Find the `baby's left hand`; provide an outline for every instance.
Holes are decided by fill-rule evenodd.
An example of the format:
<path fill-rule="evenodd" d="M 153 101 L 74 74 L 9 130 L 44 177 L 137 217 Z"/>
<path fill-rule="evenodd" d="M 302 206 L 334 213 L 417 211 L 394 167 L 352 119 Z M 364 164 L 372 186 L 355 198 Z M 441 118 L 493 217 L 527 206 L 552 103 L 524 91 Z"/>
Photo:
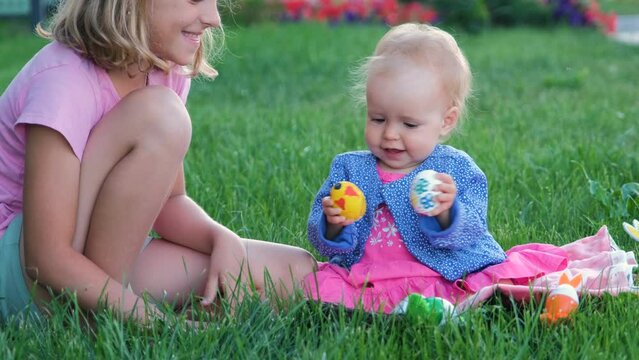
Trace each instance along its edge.
<path fill-rule="evenodd" d="M 456 197 L 457 191 L 456 185 L 452 177 L 445 173 L 438 173 L 434 176 L 441 181 L 441 184 L 437 184 L 432 190 L 440 193 L 436 195 L 436 200 L 438 204 L 436 208 L 429 212 L 428 216 L 434 216 L 445 215 L 447 218 L 450 208 L 451 208 Z"/>

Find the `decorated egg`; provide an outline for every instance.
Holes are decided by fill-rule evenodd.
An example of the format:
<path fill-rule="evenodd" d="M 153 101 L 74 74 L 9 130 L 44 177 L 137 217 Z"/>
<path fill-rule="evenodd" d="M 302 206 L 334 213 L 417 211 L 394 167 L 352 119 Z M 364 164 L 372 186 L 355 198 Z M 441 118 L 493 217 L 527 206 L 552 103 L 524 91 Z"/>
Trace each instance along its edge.
<path fill-rule="evenodd" d="M 393 312 L 394 313 L 404 314 L 411 322 L 424 323 L 441 326 L 448 321 L 454 318 L 456 314 L 454 305 L 447 300 L 439 297 L 426 297 L 418 293 L 414 293 L 409 295 L 399 303 Z"/>
<path fill-rule="evenodd" d="M 432 170 L 425 170 L 417 173 L 411 184 L 410 195 L 411 203 L 416 212 L 423 215 L 428 215 L 429 213 L 437 208 L 438 204 L 436 197 L 440 192 L 433 190 L 435 186 L 442 182 L 434 176 L 438 173 Z"/>
<path fill-rule="evenodd" d="M 345 217 L 346 219 L 355 221 L 361 218 L 364 214 L 366 210 L 366 201 L 363 192 L 353 183 L 346 181 L 342 181 L 337 183 L 331 188 L 330 197 L 333 202 L 334 206 L 341 209 L 341 215 Z"/>
<path fill-rule="evenodd" d="M 582 278 L 581 273 L 570 279 L 565 272 L 563 273 L 560 278 L 558 286 L 550 291 L 545 303 L 544 312 L 540 315 L 540 319 L 547 324 L 554 324 L 570 318 L 577 310 L 579 305 L 579 299 L 577 291 L 581 286 Z"/>

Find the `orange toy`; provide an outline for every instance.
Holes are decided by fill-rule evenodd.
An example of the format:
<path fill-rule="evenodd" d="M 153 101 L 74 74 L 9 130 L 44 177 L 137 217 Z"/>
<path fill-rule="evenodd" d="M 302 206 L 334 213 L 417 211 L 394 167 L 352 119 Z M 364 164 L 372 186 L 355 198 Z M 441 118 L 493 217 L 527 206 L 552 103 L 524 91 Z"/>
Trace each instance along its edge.
<path fill-rule="evenodd" d="M 569 279 L 565 272 L 563 273 L 560 278 L 558 287 L 552 290 L 546 300 L 544 313 L 539 316 L 541 320 L 549 324 L 554 324 L 561 320 L 565 319 L 572 315 L 577 309 L 579 304 L 579 300 L 577 290 L 580 287 L 583 275 L 579 274 L 572 279 Z"/>

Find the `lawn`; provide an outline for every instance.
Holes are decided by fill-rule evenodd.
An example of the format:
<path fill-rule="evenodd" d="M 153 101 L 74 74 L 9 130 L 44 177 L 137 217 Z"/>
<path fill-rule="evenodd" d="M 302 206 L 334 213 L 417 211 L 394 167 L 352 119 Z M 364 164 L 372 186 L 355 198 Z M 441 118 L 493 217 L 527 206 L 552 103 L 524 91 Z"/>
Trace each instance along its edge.
<path fill-rule="evenodd" d="M 605 224 L 619 245 L 627 251 L 639 252 L 639 245 L 624 233 L 620 223 L 639 217 L 639 211 L 635 205 L 624 215 L 621 188 L 625 183 L 639 182 L 639 103 L 637 96 L 639 47 L 617 44 L 596 31 L 572 28 L 493 30 L 477 35 L 458 34 L 458 39 L 470 61 L 475 76 L 474 95 L 465 124 L 449 143 L 470 153 L 489 178 L 489 224 L 494 235 L 505 249 L 528 242 L 544 242 L 561 245 L 594 233 Z M 351 69 L 370 52 L 385 30 L 383 26 L 265 25 L 227 30 L 227 51 L 217 67 L 221 75 L 214 81 L 195 81 L 188 104 L 194 127 L 192 147 L 186 158 L 188 192 L 214 217 L 243 236 L 311 248 L 305 237 L 305 225 L 312 198 L 326 176 L 332 157 L 339 152 L 365 148 L 363 109 L 355 106 L 349 93 Z M 297 300 L 278 313 L 258 301 L 247 300 L 234 315 L 223 313 L 206 330 L 194 330 L 177 321 L 159 322 L 148 328 L 116 320 L 107 313 L 101 313 L 90 328 L 78 313 L 61 305 L 46 324 L 4 324 L 0 329 L 0 358 L 380 358 L 639 358 L 637 323 L 639 316 L 639 296 L 626 294 L 618 297 L 585 298 L 572 323 L 550 328 L 539 324 L 540 304 L 513 304 L 507 299 L 497 298 L 466 314 L 463 322 L 440 327 L 412 324 L 401 317 L 380 316 L 320 307 Z M 0 23 L 0 90 L 5 88 L 22 65 L 44 42 L 35 38 L 21 21 Z"/>
<path fill-rule="evenodd" d="M 639 14 L 639 3 L 635 0 L 598 0 L 602 10 L 607 11 L 613 11 L 619 14 L 625 15 L 626 14 Z"/>

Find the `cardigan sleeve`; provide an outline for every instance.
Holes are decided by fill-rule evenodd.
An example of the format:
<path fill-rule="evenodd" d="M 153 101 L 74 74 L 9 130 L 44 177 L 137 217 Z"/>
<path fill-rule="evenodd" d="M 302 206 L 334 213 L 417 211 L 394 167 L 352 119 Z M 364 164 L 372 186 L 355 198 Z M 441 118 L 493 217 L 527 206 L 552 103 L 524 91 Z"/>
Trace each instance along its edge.
<path fill-rule="evenodd" d="M 321 203 L 323 198 L 330 194 L 330 190 L 335 183 L 344 180 L 348 180 L 345 165 L 338 155 L 332 162 L 329 175 L 322 185 L 313 202 L 308 222 L 308 238 L 311 243 L 318 251 L 323 256 L 330 258 L 335 255 L 347 253 L 352 251 L 355 245 L 356 233 L 356 227 L 352 224 L 344 227 L 341 231 L 335 238 L 330 240 L 325 238 L 326 226 L 326 220 Z"/>

